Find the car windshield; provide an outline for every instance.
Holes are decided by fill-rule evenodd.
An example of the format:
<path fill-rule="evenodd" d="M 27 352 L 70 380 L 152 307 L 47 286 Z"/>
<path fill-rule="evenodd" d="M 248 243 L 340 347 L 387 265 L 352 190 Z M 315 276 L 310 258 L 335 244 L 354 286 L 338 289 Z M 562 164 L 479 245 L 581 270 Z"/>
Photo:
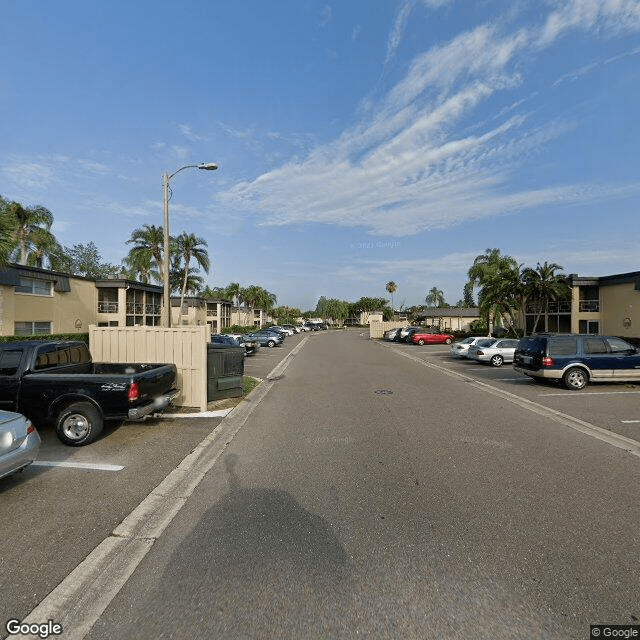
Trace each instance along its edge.
<path fill-rule="evenodd" d="M 486 338 L 486 339 L 479 340 L 477 343 L 477 346 L 482 347 L 487 347 L 492 345 L 496 343 L 498 341 L 495 339 Z"/>

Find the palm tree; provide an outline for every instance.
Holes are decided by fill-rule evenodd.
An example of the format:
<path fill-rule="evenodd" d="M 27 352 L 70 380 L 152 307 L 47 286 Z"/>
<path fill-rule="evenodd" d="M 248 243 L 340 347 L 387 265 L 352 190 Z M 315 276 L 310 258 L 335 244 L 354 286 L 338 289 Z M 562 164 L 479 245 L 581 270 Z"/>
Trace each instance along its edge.
<path fill-rule="evenodd" d="M 479 298 L 481 317 L 501 318 L 503 327 L 507 327 L 515 335 L 519 335 L 514 320 L 517 311 L 524 306 L 524 289 L 522 283 L 522 264 L 509 267 L 505 264 L 500 272 L 487 277 Z"/>
<path fill-rule="evenodd" d="M 27 256 L 27 265 L 43 268 L 46 257 L 52 269 L 57 267 L 61 260 L 64 250 L 50 231 L 43 228 L 37 228 L 32 231 L 30 239 L 30 250 Z"/>
<path fill-rule="evenodd" d="M 15 220 L 9 211 L 9 205 L 11 204 L 0 195 L 0 266 L 4 266 L 9 262 L 11 253 L 15 246 L 14 235 Z"/>
<path fill-rule="evenodd" d="M 207 243 L 203 238 L 196 237 L 194 234 L 188 234 L 184 232 L 175 239 L 175 250 L 177 258 L 182 261 L 181 270 L 183 270 L 183 279 L 181 291 L 181 297 L 180 310 L 182 308 L 189 278 L 189 269 L 192 257 L 207 274 L 209 270 L 209 257 L 206 249 Z M 203 278 L 200 278 L 201 283 Z"/>
<path fill-rule="evenodd" d="M 125 263 L 135 266 L 136 270 L 145 272 L 157 278 L 159 282 L 164 282 L 165 266 L 165 262 L 163 254 L 164 241 L 163 230 L 162 226 L 149 225 L 145 224 L 142 228 L 136 229 L 132 232 L 127 244 L 135 244 L 125 259 Z M 154 261 L 157 269 L 152 269 Z"/>
<path fill-rule="evenodd" d="M 481 309 L 481 316 L 486 321 L 489 335 L 491 334 L 493 320 L 496 310 L 495 306 L 486 301 L 492 299 L 493 295 L 491 289 L 496 289 L 503 278 L 510 279 L 514 269 L 520 269 L 514 258 L 501 255 L 500 249 L 487 249 L 485 253 L 476 257 L 473 264 L 468 271 L 468 281 L 465 287 L 465 296 L 472 296 L 474 286 L 480 288 L 479 299 L 479 305 Z"/>
<path fill-rule="evenodd" d="M 15 201 L 3 206 L 7 219 L 9 236 L 13 242 L 13 257 L 22 265 L 28 264 L 29 250 L 34 244 L 35 239 L 42 245 L 52 246 L 58 243 L 50 230 L 53 223 L 53 214 L 43 206 L 25 207 Z"/>
<path fill-rule="evenodd" d="M 228 285 L 225 289 L 225 298 L 229 299 L 236 306 L 240 306 L 240 304 L 243 300 L 242 293 L 242 289 L 239 283 L 233 282 Z"/>
<path fill-rule="evenodd" d="M 535 318 L 532 333 L 536 332 L 537 326 L 542 313 L 547 313 L 549 302 L 570 296 L 570 288 L 563 273 L 555 273 L 562 270 L 561 266 L 555 263 L 549 263 L 546 261 L 541 265 L 538 261 L 536 269 L 531 268 L 525 269 L 522 275 L 522 279 L 527 297 L 535 302 Z"/>
<path fill-rule="evenodd" d="M 386 290 L 391 296 L 391 308 L 394 315 L 395 317 L 395 311 L 393 301 L 393 295 L 397 290 L 397 286 L 395 282 L 393 281 L 389 281 L 386 285 Z"/>
<path fill-rule="evenodd" d="M 136 280 L 146 284 L 152 278 L 157 281 L 161 281 L 160 276 L 158 271 L 151 268 L 150 261 L 144 256 L 142 252 L 130 252 L 122 261 L 125 267 L 124 272 L 129 279 Z"/>
<path fill-rule="evenodd" d="M 443 306 L 446 302 L 445 303 L 444 293 L 436 287 L 434 286 L 429 292 L 424 301 L 429 305 L 437 307 Z"/>

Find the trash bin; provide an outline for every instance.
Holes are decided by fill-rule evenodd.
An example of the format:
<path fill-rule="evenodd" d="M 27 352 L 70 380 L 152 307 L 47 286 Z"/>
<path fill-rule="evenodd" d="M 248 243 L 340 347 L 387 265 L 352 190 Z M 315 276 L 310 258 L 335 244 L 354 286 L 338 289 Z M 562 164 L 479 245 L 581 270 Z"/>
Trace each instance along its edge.
<path fill-rule="evenodd" d="M 234 346 L 216 343 L 208 343 L 207 348 L 207 402 L 225 398 L 238 397 L 242 396 L 242 384 L 244 372 L 244 364 L 245 350 L 244 346 Z"/>

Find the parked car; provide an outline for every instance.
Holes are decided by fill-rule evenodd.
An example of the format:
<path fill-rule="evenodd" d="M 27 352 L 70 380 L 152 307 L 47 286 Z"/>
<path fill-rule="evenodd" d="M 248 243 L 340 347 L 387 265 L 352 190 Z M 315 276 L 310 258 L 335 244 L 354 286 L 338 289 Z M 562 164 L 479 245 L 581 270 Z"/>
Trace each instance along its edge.
<path fill-rule="evenodd" d="M 85 445 L 97 439 L 106 420 L 139 420 L 150 414 L 161 412 L 179 392 L 175 387 L 177 370 L 175 364 L 115 363 L 94 363 L 85 342 L 34 340 L 0 344 L 0 409 L 22 413 L 36 424 L 52 422 L 59 438 L 63 443 L 75 446 Z"/>
<path fill-rule="evenodd" d="M 23 469 L 34 461 L 37 457 L 41 441 L 37 431 L 30 420 L 20 413 L 9 411 L 0 410 L 0 479 Z"/>
<path fill-rule="evenodd" d="M 394 341 L 396 336 L 400 333 L 400 328 L 395 328 L 393 329 L 387 330 L 384 334 L 384 339 L 390 341 Z"/>
<path fill-rule="evenodd" d="M 455 338 L 452 335 L 438 332 L 436 333 L 422 332 L 418 330 L 410 332 L 410 340 L 415 344 L 421 345 L 428 344 L 451 344 Z"/>
<path fill-rule="evenodd" d="M 468 337 L 460 341 L 453 343 L 450 350 L 450 355 L 458 357 L 466 357 L 467 355 L 468 349 L 479 341 L 488 338 L 485 336 L 476 336 L 474 337 Z"/>
<path fill-rule="evenodd" d="M 306 329 L 308 331 L 319 331 L 320 329 L 319 323 L 312 323 L 308 322 L 303 325 Z"/>
<path fill-rule="evenodd" d="M 258 329 L 253 333 L 264 333 L 274 335 L 281 337 L 283 341 L 287 337 L 288 333 L 278 328 L 272 327 L 265 327 L 267 328 Z"/>
<path fill-rule="evenodd" d="M 211 339 L 211 343 L 226 344 L 232 346 L 243 346 L 245 349 L 245 355 L 253 355 L 260 347 L 258 340 L 248 340 L 245 335 L 237 334 L 212 334 Z"/>
<path fill-rule="evenodd" d="M 269 327 L 267 327 L 267 329 L 276 330 L 283 332 L 287 335 L 294 335 L 295 331 L 293 328 L 288 328 L 278 325 L 272 325 Z"/>
<path fill-rule="evenodd" d="M 414 329 L 424 331 L 424 327 L 414 326 L 407 326 L 401 328 L 394 341 L 404 341 L 410 330 Z"/>
<path fill-rule="evenodd" d="M 497 367 L 501 366 L 505 362 L 513 362 L 514 358 L 514 353 L 519 341 L 516 339 L 487 339 L 478 341 L 476 344 L 469 347 L 467 357 L 482 362 L 489 362 L 492 366 Z"/>
<path fill-rule="evenodd" d="M 514 363 L 515 370 L 531 377 L 562 381 L 568 390 L 581 390 L 591 382 L 640 382 L 640 350 L 618 337 L 576 334 L 539 334 L 522 338 L 515 352 Z"/>
<path fill-rule="evenodd" d="M 297 325 L 289 324 L 282 324 L 284 325 L 279 325 L 283 328 L 292 331 L 292 335 L 295 334 L 300 333 L 300 329 Z"/>
<path fill-rule="evenodd" d="M 246 337 L 251 340 L 256 340 L 262 346 L 266 346 L 270 348 L 277 346 L 282 344 L 283 340 L 282 336 L 272 332 L 256 332 L 251 334 L 247 334 Z"/>

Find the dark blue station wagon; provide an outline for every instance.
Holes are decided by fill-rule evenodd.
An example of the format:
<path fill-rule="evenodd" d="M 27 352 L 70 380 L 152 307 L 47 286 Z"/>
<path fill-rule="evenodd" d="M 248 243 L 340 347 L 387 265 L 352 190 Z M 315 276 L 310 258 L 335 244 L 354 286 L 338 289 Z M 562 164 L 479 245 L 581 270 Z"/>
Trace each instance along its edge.
<path fill-rule="evenodd" d="M 540 334 L 521 338 L 515 351 L 513 367 L 516 371 L 535 378 L 562 380 L 565 386 L 571 390 L 582 390 L 589 382 L 640 382 L 640 351 L 620 338 L 611 336 L 572 334 Z"/>

